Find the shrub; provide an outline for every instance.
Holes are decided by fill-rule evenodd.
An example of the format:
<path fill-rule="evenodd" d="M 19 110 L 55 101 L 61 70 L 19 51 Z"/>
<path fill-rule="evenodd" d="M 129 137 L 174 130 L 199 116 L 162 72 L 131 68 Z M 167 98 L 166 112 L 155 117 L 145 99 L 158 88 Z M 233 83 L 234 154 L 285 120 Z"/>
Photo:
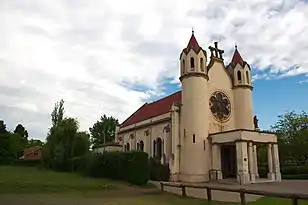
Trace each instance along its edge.
<path fill-rule="evenodd" d="M 88 159 L 86 168 L 86 172 L 89 176 L 96 177 L 103 177 L 120 180 L 124 180 L 137 185 L 143 185 L 147 183 L 149 179 L 149 170 L 148 157 L 147 153 L 136 151 L 132 151 L 128 152 L 106 152 L 103 154 L 94 154 Z"/>
<path fill-rule="evenodd" d="M 169 181 L 170 175 L 170 170 L 168 165 L 161 164 L 160 162 L 155 159 L 151 157 L 150 159 L 149 157 L 150 173 L 150 179 L 156 181 Z"/>
<path fill-rule="evenodd" d="M 33 160 L 28 159 L 28 160 L 23 159 L 9 158 L 0 158 L 0 165 L 4 165 L 21 166 L 34 166 L 32 167 L 36 166 L 37 167 L 42 165 L 42 164 L 41 160 L 37 159 L 31 159 Z"/>

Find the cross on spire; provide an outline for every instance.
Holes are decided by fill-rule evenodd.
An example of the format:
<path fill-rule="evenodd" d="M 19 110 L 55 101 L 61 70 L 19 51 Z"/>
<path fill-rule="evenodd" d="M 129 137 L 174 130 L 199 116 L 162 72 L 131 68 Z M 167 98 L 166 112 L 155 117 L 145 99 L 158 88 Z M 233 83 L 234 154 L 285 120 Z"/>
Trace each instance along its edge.
<path fill-rule="evenodd" d="M 211 50 L 211 57 L 214 57 L 219 59 L 223 59 L 222 56 L 222 55 L 224 52 L 224 50 L 218 48 L 218 42 L 214 42 L 215 47 L 209 46 L 210 52 Z"/>

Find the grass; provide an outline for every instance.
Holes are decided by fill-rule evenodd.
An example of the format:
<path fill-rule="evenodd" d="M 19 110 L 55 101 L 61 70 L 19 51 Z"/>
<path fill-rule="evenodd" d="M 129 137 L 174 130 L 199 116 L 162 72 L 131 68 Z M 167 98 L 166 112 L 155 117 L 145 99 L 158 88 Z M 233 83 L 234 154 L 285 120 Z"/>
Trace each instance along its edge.
<path fill-rule="evenodd" d="M 102 179 L 95 179 L 83 177 L 77 174 L 56 172 L 47 170 L 38 170 L 37 168 L 31 167 L 5 166 L 0 166 L 0 193 L 26 193 L 49 192 L 57 192 L 61 193 L 69 191 L 89 191 L 109 189 L 115 188 L 119 184 L 110 180 Z"/>
<path fill-rule="evenodd" d="M 142 193 L 146 189 L 154 189 L 150 186 L 141 188 L 124 183 L 105 179 L 96 179 L 84 177 L 77 174 L 69 173 L 63 173 L 46 170 L 39 170 L 36 168 L 28 167 L 0 166 L 0 205 L 8 204 L 15 205 L 21 204 L 26 205 L 47 204 L 70 205 L 77 204 L 81 205 L 85 204 L 90 205 L 102 204 L 115 205 L 176 205 L 210 205 L 225 205 L 238 204 L 236 203 L 229 203 L 215 202 L 209 203 L 205 200 L 186 197 L 185 198 L 171 194 L 149 193 Z M 254 202 L 247 203 L 250 205 L 292 205 L 291 200 L 285 199 L 264 197 Z M 299 205 L 308 205 L 308 201 L 300 201 Z"/>

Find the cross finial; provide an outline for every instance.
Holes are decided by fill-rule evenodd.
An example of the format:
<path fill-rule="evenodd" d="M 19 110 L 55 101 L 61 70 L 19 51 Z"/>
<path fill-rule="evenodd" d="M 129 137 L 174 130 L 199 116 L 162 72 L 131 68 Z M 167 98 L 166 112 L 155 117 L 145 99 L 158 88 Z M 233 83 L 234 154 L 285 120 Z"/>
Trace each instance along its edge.
<path fill-rule="evenodd" d="M 235 49 L 237 49 L 237 43 L 235 43 Z"/>
<path fill-rule="evenodd" d="M 194 27 L 192 27 L 192 34 L 194 34 Z"/>
<path fill-rule="evenodd" d="M 222 59 L 223 61 L 222 55 L 224 52 L 224 50 L 219 49 L 218 46 L 218 42 L 214 42 L 215 47 L 209 46 L 209 48 L 211 51 L 211 57 L 216 57 L 214 58 Z"/>

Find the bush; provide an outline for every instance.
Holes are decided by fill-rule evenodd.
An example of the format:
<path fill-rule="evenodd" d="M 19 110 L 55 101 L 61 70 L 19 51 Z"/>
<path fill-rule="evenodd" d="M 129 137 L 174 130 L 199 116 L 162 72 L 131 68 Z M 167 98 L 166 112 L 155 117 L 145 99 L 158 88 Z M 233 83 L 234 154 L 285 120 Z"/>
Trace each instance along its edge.
<path fill-rule="evenodd" d="M 151 157 L 150 159 L 149 157 L 150 173 L 150 179 L 156 181 L 169 181 L 170 175 L 170 170 L 168 165 L 164 165 L 160 163 L 160 162 L 155 159 Z"/>
<path fill-rule="evenodd" d="M 98 178 L 104 177 L 112 179 L 120 180 L 124 180 L 137 185 L 143 185 L 147 183 L 149 179 L 149 171 L 148 154 L 143 152 L 133 151 L 128 152 L 106 152 L 103 154 L 94 154 L 89 158 L 87 162 L 86 171 L 87 175 L 94 177 L 100 177 Z"/>
<path fill-rule="evenodd" d="M 30 166 L 37 167 L 42 165 L 42 164 L 41 160 L 37 159 L 33 160 L 29 160 L 12 158 L 0 158 L 0 165 L 4 165 L 21 166 Z"/>
<path fill-rule="evenodd" d="M 291 179 L 293 176 L 300 177 L 304 177 L 299 175 L 308 175 L 308 166 L 281 166 L 281 175 L 287 177 L 289 179 Z M 259 167 L 259 176 L 263 178 L 266 177 L 267 177 L 268 169 L 268 167 L 266 166 L 261 166 L 263 167 Z M 289 178 L 290 176 L 291 178 Z"/>
<path fill-rule="evenodd" d="M 297 175 L 282 175 L 282 178 L 285 179 L 308 179 L 308 174 L 301 174 Z"/>

